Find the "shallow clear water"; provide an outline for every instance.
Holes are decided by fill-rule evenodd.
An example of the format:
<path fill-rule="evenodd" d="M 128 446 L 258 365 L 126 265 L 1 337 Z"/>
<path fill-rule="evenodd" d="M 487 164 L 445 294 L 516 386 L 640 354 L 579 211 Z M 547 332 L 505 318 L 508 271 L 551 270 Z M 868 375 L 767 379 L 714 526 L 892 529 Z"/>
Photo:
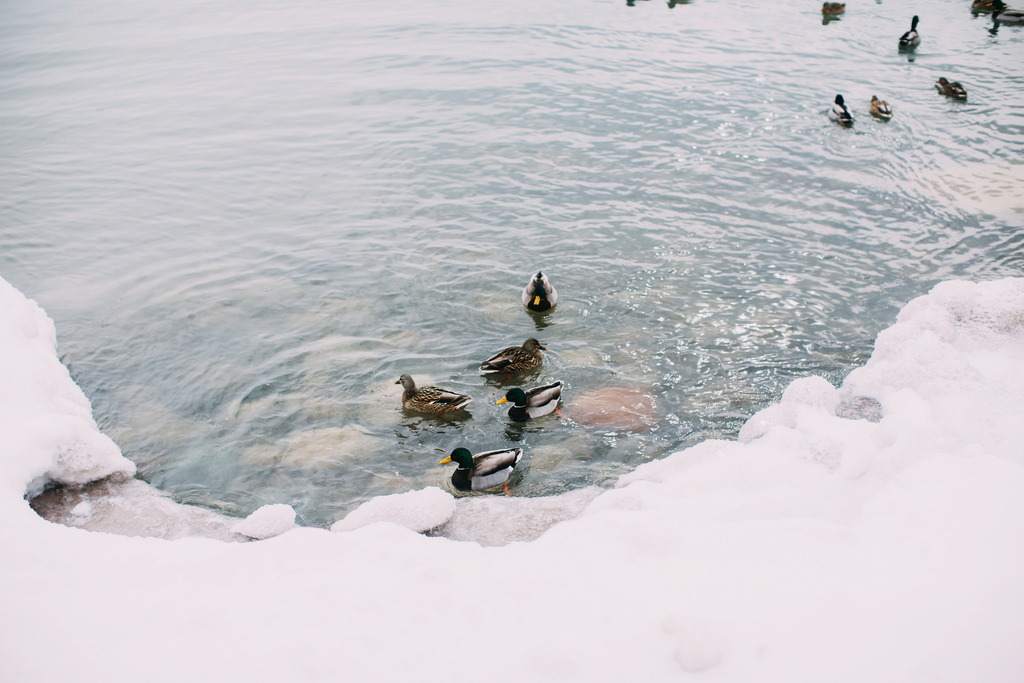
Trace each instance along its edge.
<path fill-rule="evenodd" d="M 912 12 L 897 3 L 853 5 L 840 20 L 824 24 L 817 6 L 795 1 L 667 4 L 595 1 L 476 3 L 189 2 L 151 6 L 104 0 L 96 3 L 4 2 L 0 38 L 0 274 L 44 307 L 57 324 L 62 357 L 94 405 L 97 420 L 150 482 L 188 502 L 243 515 L 268 502 L 289 502 L 307 524 L 328 524 L 371 496 L 444 483 L 449 470 L 436 463 L 457 444 L 483 451 L 519 442 L 529 453 L 515 492 L 535 496 L 610 480 L 636 465 L 708 438 L 728 437 L 796 377 L 819 373 L 836 382 L 869 356 L 875 336 L 907 301 L 949 277 L 981 279 L 1023 274 L 1024 26 L 994 26 L 964 0 L 935 1 L 920 9 L 923 44 L 911 57 L 895 50 Z M 544 366 L 522 383 L 563 379 L 566 400 L 608 386 L 640 387 L 657 400 L 658 424 L 646 434 L 617 433 L 551 418 L 516 428 L 493 403 L 505 390 L 477 373 L 480 360 L 531 335 L 549 346 Z M 404 372 L 475 396 L 469 417 L 444 421 L 404 414 L 395 380 Z M 534 318 L 520 306 L 519 292 L 538 267 L 550 274 L 561 296 L 555 313 Z M 831 125 L 825 114 L 836 93 L 844 93 L 857 121 L 850 130 Z M 965 83 L 969 103 L 947 101 L 931 85 L 942 74 Z M 886 125 L 867 116 L 872 93 L 890 101 L 896 117 Z"/>

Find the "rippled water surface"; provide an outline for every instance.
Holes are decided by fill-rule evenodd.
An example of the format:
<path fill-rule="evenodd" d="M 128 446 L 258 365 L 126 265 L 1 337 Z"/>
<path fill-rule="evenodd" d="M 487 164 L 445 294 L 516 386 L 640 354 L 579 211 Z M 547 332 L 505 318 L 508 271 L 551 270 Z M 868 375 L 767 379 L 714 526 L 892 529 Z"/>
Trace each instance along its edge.
<path fill-rule="evenodd" d="M 695 0 L 691 3 L 528 0 L 514 3 L 444 2 L 66 2 L 10 0 L 0 30 L 0 274 L 44 307 L 57 324 L 62 358 L 93 403 L 98 423 L 139 466 L 140 476 L 184 501 L 243 515 L 268 502 L 290 503 L 305 523 L 326 525 L 371 496 L 444 483 L 448 470 L 436 463 L 457 444 L 483 450 L 519 443 L 528 453 L 515 493 L 541 495 L 612 480 L 621 472 L 707 438 L 728 437 L 796 377 L 819 373 L 836 382 L 870 355 L 873 339 L 906 301 L 948 278 L 983 279 L 1024 274 L 1024 26 L 996 26 L 966 0 L 938 0 L 910 10 L 900 2 L 863 2 L 825 25 L 815 3 Z M 566 414 L 573 398 L 607 387 L 639 388 L 657 401 L 656 425 L 645 433 L 621 432 L 552 417 L 513 427 L 495 402 L 505 387 L 477 374 L 480 360 L 531 335 L 549 346 L 543 367 L 522 383 L 563 379 Z M 403 413 L 395 380 L 403 372 L 474 396 L 469 415 L 445 421 Z M 519 303 L 520 290 L 538 267 L 552 276 L 562 298 L 553 314 L 533 317 Z M 825 114 L 836 93 L 843 93 L 857 121 L 851 130 L 831 125 Z M 922 45 L 910 56 L 895 48 L 914 11 L 921 15 Z M 967 104 L 945 100 L 932 86 L 943 74 L 967 86 Z M 872 121 L 866 106 L 875 93 L 896 110 L 890 123 Z"/>

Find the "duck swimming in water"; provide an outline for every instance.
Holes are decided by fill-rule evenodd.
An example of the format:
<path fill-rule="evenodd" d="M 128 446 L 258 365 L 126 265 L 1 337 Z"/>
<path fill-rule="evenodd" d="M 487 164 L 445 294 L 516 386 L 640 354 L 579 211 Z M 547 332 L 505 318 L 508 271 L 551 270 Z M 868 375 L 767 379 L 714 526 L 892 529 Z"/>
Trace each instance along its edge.
<path fill-rule="evenodd" d="M 944 77 L 940 77 L 935 84 L 938 91 L 945 96 L 961 101 L 967 101 L 967 96 L 966 89 L 957 81 L 950 82 Z"/>
<path fill-rule="evenodd" d="M 428 386 L 417 388 L 414 381 L 410 375 L 404 374 L 394 383 L 403 385 L 404 392 L 402 398 L 403 407 L 408 410 L 434 414 L 443 414 L 462 409 L 473 399 L 468 396 L 434 386 Z"/>
<path fill-rule="evenodd" d="M 893 115 L 892 109 L 890 107 L 886 102 L 877 98 L 877 96 L 873 95 L 870 102 L 870 111 L 872 115 L 879 119 L 887 121 L 891 119 Z"/>
<path fill-rule="evenodd" d="M 516 464 L 521 460 L 523 452 L 521 448 L 510 448 L 484 452 L 474 455 L 466 448 L 460 447 L 453 450 L 450 455 L 438 464 L 444 464 L 455 461 L 459 466 L 451 477 L 452 486 L 461 491 L 480 491 L 499 486 L 503 486 L 508 495 L 507 482 Z"/>
<path fill-rule="evenodd" d="M 824 2 L 821 10 L 822 14 L 829 15 L 837 15 L 845 12 L 845 3 L 833 2 Z"/>
<path fill-rule="evenodd" d="M 912 19 L 911 28 L 902 35 L 899 40 L 899 49 L 910 49 L 914 48 L 920 44 L 921 40 L 917 30 L 917 26 L 919 22 L 919 18 L 916 14 Z"/>
<path fill-rule="evenodd" d="M 557 410 L 557 405 L 559 401 L 562 388 L 562 381 L 557 381 L 547 385 L 533 388 L 525 391 L 520 388 L 510 389 L 503 398 L 497 401 L 496 406 L 510 401 L 513 405 L 507 412 L 511 419 L 518 422 L 523 422 L 546 415 Z"/>
<path fill-rule="evenodd" d="M 529 338 L 520 346 L 512 346 L 504 348 L 483 362 L 480 367 L 480 371 L 485 374 L 505 372 L 508 378 L 515 373 L 532 369 L 541 365 L 544 356 L 539 352 L 546 349 L 536 338 Z"/>
<path fill-rule="evenodd" d="M 1000 0 L 994 0 L 992 16 L 994 21 L 1001 23 L 1019 23 L 1024 22 L 1024 11 L 1010 9 Z"/>
<path fill-rule="evenodd" d="M 541 312 L 548 311 L 556 305 L 557 301 L 557 293 L 547 277 L 539 270 L 531 279 L 527 286 L 523 289 L 522 298 L 523 304 L 531 311 Z"/>
<path fill-rule="evenodd" d="M 833 105 L 829 111 L 828 115 L 831 120 L 845 127 L 853 126 L 853 118 L 845 105 L 843 95 L 837 94 Z"/>

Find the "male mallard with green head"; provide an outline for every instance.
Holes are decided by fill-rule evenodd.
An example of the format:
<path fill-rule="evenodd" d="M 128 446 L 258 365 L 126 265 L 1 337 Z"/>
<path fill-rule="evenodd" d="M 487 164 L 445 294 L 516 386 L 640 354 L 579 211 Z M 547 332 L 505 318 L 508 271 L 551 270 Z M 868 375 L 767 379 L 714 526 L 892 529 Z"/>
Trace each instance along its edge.
<path fill-rule="evenodd" d="M 508 414 L 511 419 L 518 422 L 524 422 L 550 413 L 557 410 L 557 405 L 559 401 L 562 387 L 562 381 L 557 381 L 550 384 L 533 388 L 525 391 L 520 388 L 514 388 L 509 390 L 504 397 L 497 401 L 496 406 L 510 401 L 513 405 L 508 409 Z"/>
<path fill-rule="evenodd" d="M 506 372 L 510 378 L 512 374 L 532 369 L 541 365 L 544 356 L 539 352 L 546 349 L 536 338 L 529 338 L 520 346 L 514 346 L 506 347 L 483 362 L 480 367 L 480 371 L 485 374 Z"/>
<path fill-rule="evenodd" d="M 459 466 L 451 477 L 452 486 L 461 491 L 481 491 L 502 485 L 508 495 L 507 482 L 515 466 L 522 457 L 522 448 L 510 448 L 484 452 L 474 455 L 466 448 L 460 447 L 453 450 L 450 455 L 438 464 L 444 464 L 455 461 Z"/>
<path fill-rule="evenodd" d="M 899 40 L 899 49 L 910 49 L 914 48 L 920 44 L 921 40 L 917 30 L 917 26 L 919 22 L 919 18 L 916 14 L 912 19 L 911 28 L 902 35 Z"/>
<path fill-rule="evenodd" d="M 428 386 L 417 388 L 414 381 L 410 375 L 404 374 L 394 383 L 403 385 L 402 405 L 405 409 L 434 414 L 443 414 L 463 409 L 472 399 L 468 396 L 434 386 Z"/>
<path fill-rule="evenodd" d="M 994 0 L 992 16 L 995 22 L 1004 23 L 1019 23 L 1024 22 L 1024 11 L 1009 9 L 1002 0 Z"/>
<path fill-rule="evenodd" d="M 853 118 L 845 105 L 844 99 L 841 94 L 837 94 L 833 104 L 828 113 L 830 119 L 835 122 L 845 127 L 849 127 L 853 125 Z"/>
<path fill-rule="evenodd" d="M 532 277 L 522 293 L 522 302 L 529 310 L 539 312 L 547 311 L 554 307 L 557 302 L 557 292 L 543 272 L 539 271 Z"/>

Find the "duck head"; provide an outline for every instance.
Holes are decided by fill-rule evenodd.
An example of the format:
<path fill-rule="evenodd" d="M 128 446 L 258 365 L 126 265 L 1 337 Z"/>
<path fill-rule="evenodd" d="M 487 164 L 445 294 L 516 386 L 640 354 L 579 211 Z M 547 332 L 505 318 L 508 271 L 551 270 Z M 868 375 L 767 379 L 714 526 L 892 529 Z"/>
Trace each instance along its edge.
<path fill-rule="evenodd" d="M 460 466 L 458 467 L 467 469 L 472 467 L 473 461 L 472 453 L 467 449 L 463 447 L 460 447 L 453 450 L 450 455 L 440 462 L 439 464 L 444 464 L 455 461 Z"/>
<path fill-rule="evenodd" d="M 515 407 L 523 407 L 527 405 L 527 397 L 525 392 L 520 388 L 513 388 L 508 391 L 505 396 L 496 402 L 496 406 L 511 401 Z"/>
<path fill-rule="evenodd" d="M 533 353 L 539 350 L 548 350 L 537 339 L 533 338 L 529 338 L 523 343 L 522 347 L 525 351 Z"/>

